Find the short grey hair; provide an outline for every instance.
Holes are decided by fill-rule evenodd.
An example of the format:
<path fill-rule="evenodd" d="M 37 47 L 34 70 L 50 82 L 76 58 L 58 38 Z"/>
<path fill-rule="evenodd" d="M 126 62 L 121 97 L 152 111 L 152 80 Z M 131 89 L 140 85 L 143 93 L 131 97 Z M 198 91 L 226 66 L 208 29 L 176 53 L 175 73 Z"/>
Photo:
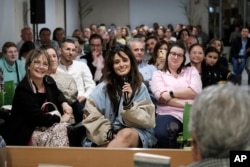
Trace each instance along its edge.
<path fill-rule="evenodd" d="M 247 90 L 229 83 L 225 84 L 210 86 L 205 89 L 196 97 L 191 109 L 189 127 L 190 131 L 194 133 L 196 137 L 196 141 L 202 158 L 229 158 L 229 154 L 231 150 L 245 150 L 249 149 L 250 135 L 250 96 Z"/>
<path fill-rule="evenodd" d="M 127 44 L 128 48 L 132 49 L 131 48 L 131 45 L 135 42 L 142 43 L 145 49 L 145 43 L 142 39 L 138 38 L 132 38 L 130 39 L 129 40 Z"/>

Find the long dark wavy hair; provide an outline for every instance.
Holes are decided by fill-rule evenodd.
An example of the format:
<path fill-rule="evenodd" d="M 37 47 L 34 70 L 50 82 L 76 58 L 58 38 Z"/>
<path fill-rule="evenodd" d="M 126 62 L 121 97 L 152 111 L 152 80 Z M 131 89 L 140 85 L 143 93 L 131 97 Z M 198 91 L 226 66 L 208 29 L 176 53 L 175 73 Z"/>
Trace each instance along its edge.
<path fill-rule="evenodd" d="M 121 53 L 121 52 L 125 53 L 128 57 L 130 61 L 131 69 L 127 75 L 127 79 L 130 84 L 133 91 L 133 93 L 132 97 L 133 97 L 135 93 L 140 87 L 143 81 L 143 77 L 142 76 L 138 70 L 138 68 L 136 60 L 134 56 L 128 47 L 119 47 L 119 46 L 115 48 L 111 48 L 111 50 L 106 54 L 108 54 L 105 59 L 105 64 L 103 69 L 103 73 L 102 80 L 106 82 L 107 83 L 107 87 L 106 87 L 108 95 L 114 108 L 115 108 L 116 110 L 119 105 L 119 98 L 117 98 L 118 94 L 121 98 L 122 94 L 122 87 L 124 83 L 121 76 L 118 76 L 115 72 L 113 67 L 114 65 L 114 59 L 115 55 L 117 55 L 122 58 L 124 58 L 124 57 Z"/>

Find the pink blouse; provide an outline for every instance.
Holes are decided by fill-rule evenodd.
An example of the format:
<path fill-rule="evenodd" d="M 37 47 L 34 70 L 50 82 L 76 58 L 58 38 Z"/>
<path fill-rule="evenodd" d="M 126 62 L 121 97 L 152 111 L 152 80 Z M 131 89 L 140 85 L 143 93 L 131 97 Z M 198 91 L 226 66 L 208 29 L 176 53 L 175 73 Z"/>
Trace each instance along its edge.
<path fill-rule="evenodd" d="M 177 78 L 175 78 L 169 71 L 165 72 L 161 71 L 158 70 L 153 73 L 151 84 L 151 88 L 154 95 L 157 100 L 160 98 L 160 94 L 164 91 L 173 91 L 180 89 L 186 88 L 190 88 L 198 94 L 202 91 L 202 85 L 201 78 L 197 70 L 193 67 L 187 67 L 183 68 L 180 74 L 179 73 Z M 167 104 L 158 103 L 157 106 L 156 110 L 157 114 L 162 115 L 171 115 L 173 116 L 182 122 L 183 116 L 183 108 L 174 107 L 166 105 Z M 194 99 L 190 98 L 191 99 L 181 99 L 185 101 L 185 102 L 192 103 Z"/>

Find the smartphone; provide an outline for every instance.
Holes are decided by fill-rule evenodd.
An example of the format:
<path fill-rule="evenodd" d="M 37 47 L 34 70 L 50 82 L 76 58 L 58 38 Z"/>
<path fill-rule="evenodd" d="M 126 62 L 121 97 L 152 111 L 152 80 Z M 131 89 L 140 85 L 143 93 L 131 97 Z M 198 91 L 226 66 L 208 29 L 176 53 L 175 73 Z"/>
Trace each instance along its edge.
<path fill-rule="evenodd" d="M 115 26 L 110 26 L 110 30 L 113 34 L 115 31 Z"/>
<path fill-rule="evenodd" d="M 164 58 L 165 60 L 167 51 L 165 49 L 161 49 L 160 51 L 159 49 L 159 56 L 160 58 Z"/>

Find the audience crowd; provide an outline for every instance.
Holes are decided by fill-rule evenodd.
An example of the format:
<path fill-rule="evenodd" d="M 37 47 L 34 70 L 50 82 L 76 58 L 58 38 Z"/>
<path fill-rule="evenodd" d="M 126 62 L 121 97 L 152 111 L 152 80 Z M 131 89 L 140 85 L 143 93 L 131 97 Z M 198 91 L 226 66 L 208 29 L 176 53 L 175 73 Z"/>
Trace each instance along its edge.
<path fill-rule="evenodd" d="M 187 25 L 177 24 L 175 28 L 172 24 L 166 26 L 154 23 L 151 28 L 142 24 L 133 29 L 129 25 L 125 26 L 94 24 L 74 30 L 69 36 L 62 27 L 57 27 L 53 31 L 46 27 L 41 28 L 38 41 L 32 41 L 32 30 L 27 27 L 22 28 L 19 42 L 6 42 L 2 47 L 2 56 L 0 60 L 0 67 L 3 72 L 3 81 L 14 81 L 16 89 L 13 101 L 9 124 L 7 120 L 5 131 L 2 134 L 7 144 L 32 145 L 35 130 L 42 127 L 49 128 L 54 124 L 60 125 L 63 121 L 69 124 L 70 117 L 74 117 L 76 122 L 82 124 L 86 129 L 86 136 L 83 140 L 83 146 L 96 147 L 117 147 L 172 148 L 177 146 L 169 142 L 172 135 L 169 135 L 172 122 L 177 125 L 176 137 L 182 131 L 183 123 L 183 111 L 186 103 L 193 104 L 194 99 L 207 87 L 228 82 L 241 85 L 242 73 L 245 67 L 250 76 L 250 40 L 248 27 L 242 27 L 238 36 L 231 40 L 231 47 L 229 55 L 224 54 L 222 40 L 215 38 L 210 40 L 206 33 L 202 31 L 201 25 Z M 59 116 L 48 114 L 54 110 L 49 106 L 45 111 L 41 109 L 41 105 L 46 102 L 54 102 L 62 115 Z M 234 68 L 229 68 L 231 63 Z"/>

